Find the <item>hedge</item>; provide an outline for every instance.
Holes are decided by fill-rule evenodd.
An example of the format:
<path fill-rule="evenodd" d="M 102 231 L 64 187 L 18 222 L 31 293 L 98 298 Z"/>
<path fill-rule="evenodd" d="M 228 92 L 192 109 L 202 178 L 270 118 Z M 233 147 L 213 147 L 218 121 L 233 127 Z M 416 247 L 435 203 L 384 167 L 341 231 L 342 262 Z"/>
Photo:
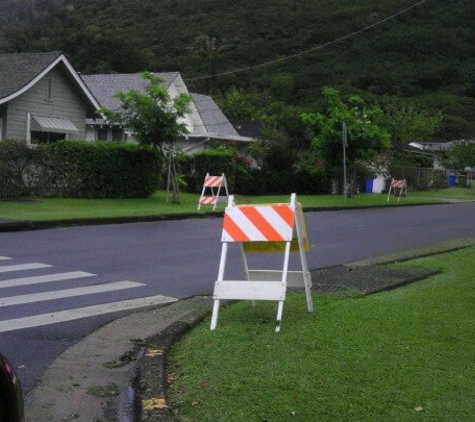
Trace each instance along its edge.
<path fill-rule="evenodd" d="M 0 150 L 12 151 L 8 156 L 2 154 L 0 160 L 1 167 L 7 170 L 0 173 L 0 197 L 4 198 L 25 195 L 97 198 L 128 198 L 149 196 L 160 187 L 163 156 L 159 150 L 132 144 L 126 144 L 99 142 L 90 143 L 82 141 L 61 141 L 30 148 L 24 144 L 10 141 L 1 141 Z"/>
<path fill-rule="evenodd" d="M 244 195 L 289 194 L 295 192 L 301 194 L 326 194 L 330 192 L 331 186 L 331 178 L 325 174 L 324 169 L 304 159 L 286 169 L 281 166 L 277 168 L 269 163 L 265 163 L 262 167 L 253 167 L 249 161 L 242 156 L 236 155 L 233 151 L 205 150 L 190 156 L 181 156 L 178 161 L 179 172 L 186 180 L 186 191 L 193 193 L 200 193 L 202 188 L 204 177 L 207 173 L 218 175 L 225 173 L 230 193 Z"/>

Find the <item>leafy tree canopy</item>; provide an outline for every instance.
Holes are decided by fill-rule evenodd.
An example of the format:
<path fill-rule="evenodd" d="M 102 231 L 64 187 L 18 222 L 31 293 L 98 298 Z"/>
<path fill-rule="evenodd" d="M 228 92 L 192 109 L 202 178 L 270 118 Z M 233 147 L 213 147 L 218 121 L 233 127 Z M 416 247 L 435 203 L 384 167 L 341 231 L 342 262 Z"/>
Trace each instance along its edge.
<path fill-rule="evenodd" d="M 454 142 L 446 153 L 443 161 L 446 166 L 453 169 L 458 170 L 463 170 L 468 167 L 475 168 L 475 143 L 470 141 L 461 141 L 457 142 Z"/>
<path fill-rule="evenodd" d="M 302 113 L 303 122 L 309 124 L 315 133 L 312 143 L 315 148 L 321 150 L 328 170 L 336 175 L 340 173 L 343 157 L 342 139 L 343 133 L 343 125 L 347 126 L 347 139 L 346 154 L 349 165 L 353 165 L 359 160 L 374 160 L 380 152 L 390 148 L 390 134 L 378 124 L 383 114 L 381 109 L 377 106 L 367 106 L 360 96 L 352 96 L 345 102 L 341 97 L 339 91 L 333 88 L 327 87 L 323 91 L 323 95 L 326 101 L 326 107 L 324 113 Z"/>
<path fill-rule="evenodd" d="M 416 141 L 421 142 L 433 141 L 435 135 L 441 126 L 443 118 L 440 111 L 432 115 L 426 111 L 417 109 L 416 107 L 398 97 L 392 96 L 385 96 L 382 101 L 382 109 L 384 113 L 381 119 L 380 124 L 390 133 L 391 139 L 394 142 L 405 144 Z"/>

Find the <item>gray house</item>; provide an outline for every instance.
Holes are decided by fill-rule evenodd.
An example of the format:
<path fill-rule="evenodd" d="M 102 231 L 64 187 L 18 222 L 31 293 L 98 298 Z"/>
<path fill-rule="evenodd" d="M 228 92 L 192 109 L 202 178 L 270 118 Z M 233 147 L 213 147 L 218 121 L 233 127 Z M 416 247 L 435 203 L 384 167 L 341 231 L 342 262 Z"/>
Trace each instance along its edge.
<path fill-rule="evenodd" d="M 171 98 L 184 94 L 189 95 L 192 100 L 182 121 L 186 125 L 187 131 L 185 138 L 178 141 L 178 146 L 185 152 L 192 153 L 206 148 L 212 140 L 236 142 L 253 142 L 253 138 L 240 136 L 224 114 L 210 96 L 190 93 L 179 72 L 167 72 L 165 73 L 153 73 L 163 80 L 163 87 L 166 88 Z M 146 91 L 148 81 L 144 80 L 140 73 L 132 74 L 103 74 L 81 75 L 82 79 L 101 105 L 112 110 L 118 110 L 121 106 L 121 101 L 114 97 L 118 91 L 126 92 L 132 89 L 142 92 Z M 86 139 L 90 141 L 101 140 L 124 142 L 135 142 L 134 134 L 129 132 L 123 126 L 115 124 L 113 125 L 96 115 L 96 119 L 87 119 Z"/>
<path fill-rule="evenodd" d="M 61 52 L 43 53 L 0 54 L 0 139 L 20 140 L 35 144 L 69 138 L 78 139 L 86 139 L 86 118 L 95 116 L 95 111 L 99 108 L 99 104 L 73 67 Z"/>

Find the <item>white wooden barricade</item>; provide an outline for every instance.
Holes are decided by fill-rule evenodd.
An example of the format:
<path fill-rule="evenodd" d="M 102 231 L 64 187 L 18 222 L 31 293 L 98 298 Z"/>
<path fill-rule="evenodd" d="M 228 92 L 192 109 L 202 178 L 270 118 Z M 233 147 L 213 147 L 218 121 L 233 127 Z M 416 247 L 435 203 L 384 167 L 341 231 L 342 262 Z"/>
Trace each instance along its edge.
<path fill-rule="evenodd" d="M 306 252 L 309 248 L 303 212 L 300 205 L 296 203 L 296 195 L 292 193 L 290 204 L 244 205 L 238 206 L 234 205 L 234 196 L 229 196 L 228 205 L 225 211 L 222 235 L 222 249 L 218 275 L 214 288 L 214 303 L 211 322 L 211 331 L 216 328 L 221 300 L 255 300 L 278 301 L 278 306 L 276 328 L 276 332 L 280 331 L 284 301 L 286 297 L 287 287 L 305 287 L 307 306 L 309 312 L 313 312 L 313 305 L 311 293 L 311 278 L 306 259 Z M 249 270 L 246 252 L 279 252 L 284 254 L 282 270 Z M 228 248 L 228 244 L 234 242 L 241 243 L 241 247 L 246 279 L 242 280 L 225 280 L 225 271 Z M 290 252 L 300 252 L 301 270 L 297 271 L 288 271 Z"/>
<path fill-rule="evenodd" d="M 389 191 L 388 192 L 387 200 L 389 203 L 390 195 L 392 190 L 395 192 L 396 189 L 400 189 L 397 201 L 398 203 L 400 199 L 403 192 L 407 195 L 407 184 L 406 179 L 398 180 L 397 180 L 393 178 L 390 183 Z"/>
<path fill-rule="evenodd" d="M 201 196 L 199 200 L 198 209 L 199 211 L 202 204 L 209 205 L 213 205 L 213 211 L 215 210 L 218 202 L 220 198 L 220 192 L 222 187 L 224 187 L 226 195 L 226 199 L 228 199 L 229 195 L 227 183 L 226 178 L 224 173 L 220 176 L 212 176 L 207 173 L 204 180 Z M 207 196 L 207 189 L 209 189 L 209 193 Z"/>

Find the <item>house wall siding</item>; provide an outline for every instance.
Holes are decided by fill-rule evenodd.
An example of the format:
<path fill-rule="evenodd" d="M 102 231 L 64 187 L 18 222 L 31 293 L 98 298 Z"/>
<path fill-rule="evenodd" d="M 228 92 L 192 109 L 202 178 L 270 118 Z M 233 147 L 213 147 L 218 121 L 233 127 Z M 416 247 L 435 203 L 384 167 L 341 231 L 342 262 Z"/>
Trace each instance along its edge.
<path fill-rule="evenodd" d="M 8 103 L 7 122 L 5 134 L 5 138 L 15 140 L 27 140 L 27 119 L 28 113 L 35 115 L 45 116 L 70 120 L 78 129 L 78 133 L 70 136 L 72 138 L 83 140 L 85 136 L 86 106 L 79 93 L 59 66 L 53 69 L 24 94 L 12 100 Z M 47 82 L 48 78 L 51 78 L 52 84 L 51 100 L 46 100 Z"/>

